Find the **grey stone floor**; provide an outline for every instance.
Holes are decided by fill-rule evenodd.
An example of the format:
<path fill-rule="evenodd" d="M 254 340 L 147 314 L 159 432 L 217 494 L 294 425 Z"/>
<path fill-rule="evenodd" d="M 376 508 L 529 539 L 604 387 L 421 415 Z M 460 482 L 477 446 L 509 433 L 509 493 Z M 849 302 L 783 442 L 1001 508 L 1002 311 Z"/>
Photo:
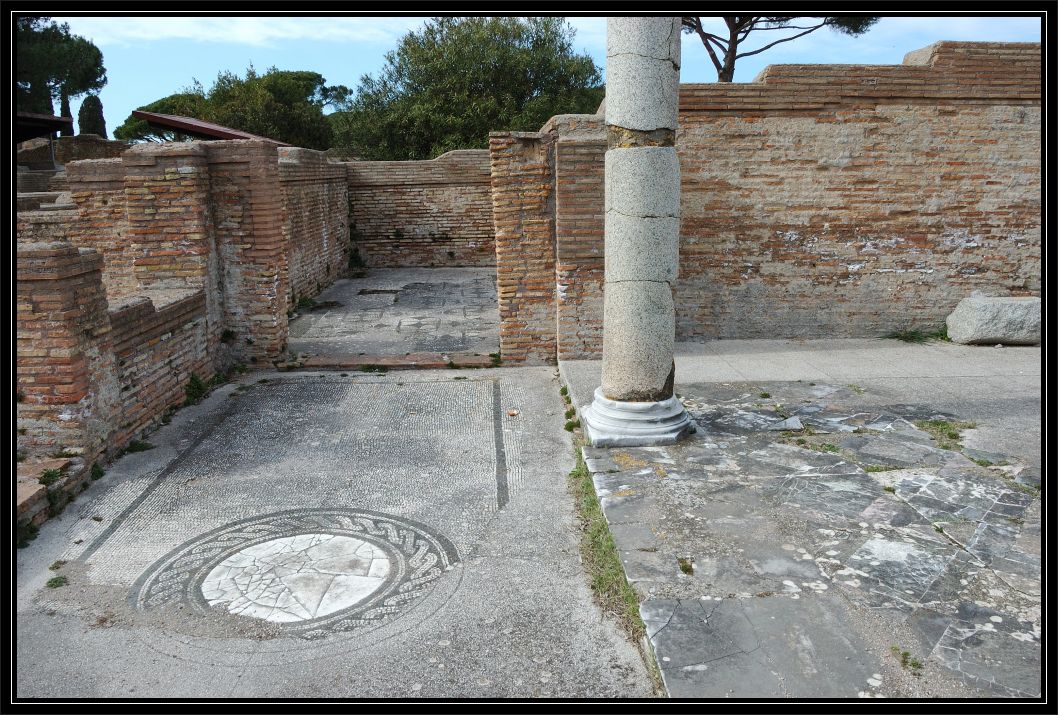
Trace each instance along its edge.
<path fill-rule="evenodd" d="M 699 427 L 695 436 L 675 446 L 584 451 L 630 581 L 642 597 L 641 609 L 668 692 L 675 697 L 1038 697 L 1041 688 L 1040 463 L 1040 350 L 1036 348 L 969 348 L 947 344 L 909 345 L 892 341 L 731 341 L 678 347 L 676 390 Z M 599 380 L 599 362 L 575 362 L 559 365 L 578 407 L 586 403 Z M 962 434 L 963 451 L 942 448 L 915 424 L 930 419 L 976 423 Z"/>
<path fill-rule="evenodd" d="M 318 307 L 300 313 L 290 324 L 289 350 L 310 355 L 337 354 L 398 355 L 427 352 L 466 352 L 486 355 L 499 352 L 499 319 L 494 268 L 400 268 L 396 269 L 371 269 L 366 277 L 339 280 L 316 297 Z"/>
<path fill-rule="evenodd" d="M 202 404 L 179 412 L 170 424 L 149 437 L 155 449 L 125 456 L 17 554 L 17 696 L 25 698 L 118 697 L 353 697 L 651 697 L 650 679 L 639 652 L 595 606 L 579 561 L 578 537 L 565 478 L 573 463 L 569 435 L 561 429 L 563 407 L 552 367 L 368 375 L 259 373 L 219 389 Z M 59 574 L 69 581 L 56 589 L 44 584 Z"/>

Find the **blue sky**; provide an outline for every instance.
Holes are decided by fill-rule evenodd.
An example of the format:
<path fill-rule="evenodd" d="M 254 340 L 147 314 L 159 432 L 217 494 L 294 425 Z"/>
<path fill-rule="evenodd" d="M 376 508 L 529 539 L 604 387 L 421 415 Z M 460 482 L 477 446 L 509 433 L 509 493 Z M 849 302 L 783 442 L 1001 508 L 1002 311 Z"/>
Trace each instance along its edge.
<path fill-rule="evenodd" d="M 396 47 L 401 36 L 423 25 L 425 17 L 301 16 L 264 15 L 255 17 L 165 16 L 158 14 L 133 17 L 111 15 L 87 17 L 55 16 L 56 21 L 69 23 L 72 32 L 90 39 L 102 50 L 109 82 L 100 94 L 110 134 L 135 108 L 181 90 L 197 79 L 208 89 L 220 70 L 230 70 L 242 76 L 250 63 L 261 72 L 272 66 L 285 70 L 312 70 L 324 75 L 328 83 L 355 87 L 361 75 L 377 73 L 385 64 L 385 54 Z M 899 64 L 906 53 L 941 40 L 1040 42 L 1041 18 L 1032 16 L 940 17 L 932 15 L 885 17 L 861 38 L 851 38 L 824 28 L 795 41 L 779 45 L 759 55 L 738 61 L 735 82 L 750 82 L 768 63 Z M 605 17 L 569 17 L 577 32 L 573 43 L 577 51 L 589 53 L 600 67 L 605 67 Z M 717 76 L 698 37 L 683 35 L 682 83 L 714 82 Z M 76 118 L 80 99 L 71 104 Z"/>

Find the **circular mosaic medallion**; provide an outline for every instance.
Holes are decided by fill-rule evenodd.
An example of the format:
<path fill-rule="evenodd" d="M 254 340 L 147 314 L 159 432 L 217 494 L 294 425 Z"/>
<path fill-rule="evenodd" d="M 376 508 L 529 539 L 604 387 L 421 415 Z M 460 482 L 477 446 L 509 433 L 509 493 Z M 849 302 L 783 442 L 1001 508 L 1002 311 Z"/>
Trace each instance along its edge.
<path fill-rule="evenodd" d="M 435 581 L 457 562 L 457 551 L 446 538 L 429 532 L 424 526 L 409 520 L 371 512 L 339 509 L 285 511 L 240 521 L 204 534 L 186 543 L 155 563 L 136 583 L 130 596 L 137 608 L 145 610 L 183 602 L 202 612 L 219 607 L 233 614 L 267 620 L 293 635 L 312 637 L 379 624 L 399 614 L 409 602 L 425 594 Z"/>

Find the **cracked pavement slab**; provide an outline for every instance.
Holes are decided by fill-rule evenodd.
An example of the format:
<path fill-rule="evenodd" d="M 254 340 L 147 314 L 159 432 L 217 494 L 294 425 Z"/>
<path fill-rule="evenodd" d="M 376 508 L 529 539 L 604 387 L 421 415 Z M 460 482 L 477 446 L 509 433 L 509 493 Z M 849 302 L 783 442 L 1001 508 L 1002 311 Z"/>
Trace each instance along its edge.
<path fill-rule="evenodd" d="M 218 389 L 199 405 L 183 409 L 148 439 L 155 448 L 123 457 L 66 511 L 43 526 L 37 539 L 17 553 L 17 698 L 233 698 L 652 697 L 652 683 L 638 649 L 596 608 L 579 560 L 579 537 L 566 478 L 574 463 L 553 367 L 338 376 L 333 373 L 256 373 Z M 57 589 L 44 585 L 57 574 L 69 581 Z"/>
<path fill-rule="evenodd" d="M 858 385 L 761 381 L 677 384 L 677 392 L 698 426 L 696 435 L 671 447 L 583 449 L 628 577 L 641 599 L 641 610 L 667 690 L 674 697 L 1039 697 L 1041 685 L 1040 498 L 1033 481 L 1018 478 L 1039 473 L 1031 448 L 1027 458 L 1013 453 L 947 450 L 915 424 L 927 420 L 964 421 L 968 416 L 900 396 L 890 383 L 878 393 Z M 592 380 L 562 365 L 577 405 L 593 390 Z M 768 429 L 797 417 L 802 429 Z M 961 432 L 963 443 L 974 443 L 976 428 Z M 972 413 L 983 433 L 993 426 Z"/>

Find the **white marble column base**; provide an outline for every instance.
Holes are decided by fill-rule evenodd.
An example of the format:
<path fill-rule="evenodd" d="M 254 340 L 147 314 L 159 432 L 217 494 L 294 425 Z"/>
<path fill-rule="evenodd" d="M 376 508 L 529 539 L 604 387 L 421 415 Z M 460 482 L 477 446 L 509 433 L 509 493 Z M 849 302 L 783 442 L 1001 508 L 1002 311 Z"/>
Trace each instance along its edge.
<path fill-rule="evenodd" d="M 671 444 L 694 431 L 693 423 L 681 402 L 674 396 L 659 402 L 633 402 L 619 401 L 606 398 L 600 387 L 595 390 L 592 404 L 582 408 L 581 416 L 584 427 L 592 446 L 600 447 L 611 446 L 646 446 Z"/>

